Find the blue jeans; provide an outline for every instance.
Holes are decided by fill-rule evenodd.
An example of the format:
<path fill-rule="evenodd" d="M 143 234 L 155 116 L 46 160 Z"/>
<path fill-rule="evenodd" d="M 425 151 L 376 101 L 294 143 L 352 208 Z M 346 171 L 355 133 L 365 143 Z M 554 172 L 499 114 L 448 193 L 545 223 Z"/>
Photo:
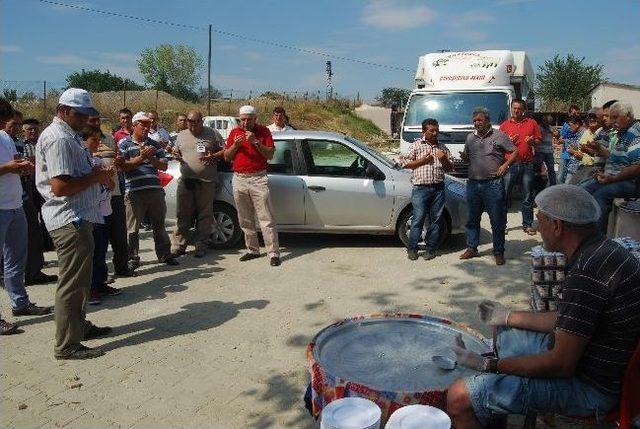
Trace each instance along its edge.
<path fill-rule="evenodd" d="M 486 210 L 489 216 L 492 230 L 493 242 L 493 254 L 503 254 L 505 249 L 506 209 L 504 187 L 502 178 L 490 179 L 492 180 L 481 181 L 469 179 L 467 183 L 466 196 L 468 213 L 466 226 L 467 244 L 467 248 L 477 251 L 479 243 L 480 231 L 480 222 L 483 211 Z"/>
<path fill-rule="evenodd" d="M 4 264 L 4 284 L 10 298 L 13 310 L 23 309 L 30 304 L 29 298 L 25 288 L 24 279 L 27 256 L 27 236 L 28 232 L 27 221 L 23 208 L 0 210 L 0 246 L 3 250 Z"/>
<path fill-rule="evenodd" d="M 531 227 L 533 223 L 533 208 L 535 195 L 534 186 L 534 178 L 533 162 L 526 163 L 517 163 L 511 166 L 504 176 L 505 189 L 506 195 L 506 201 L 510 201 L 511 192 L 516 183 L 520 183 L 522 191 L 524 195 L 521 207 L 522 219 L 522 224 L 523 228 Z M 505 216 L 508 209 L 505 203 Z"/>
<path fill-rule="evenodd" d="M 567 170 L 566 165 L 567 167 L 567 159 L 561 158 L 559 161 L 558 166 L 558 170 L 557 183 L 561 184 L 566 182 Z"/>
<path fill-rule="evenodd" d="M 594 178 L 580 184 L 594 197 L 601 209 L 600 226 L 602 231 L 606 234 L 609 215 L 612 208 L 614 198 L 625 198 L 640 197 L 640 190 L 636 184 L 635 180 L 630 180 L 606 184 L 602 184 Z"/>
<path fill-rule="evenodd" d="M 111 215 L 104 217 L 104 224 L 93 224 L 94 251 L 93 256 L 93 269 L 92 274 L 91 289 L 101 289 L 107 280 L 108 274 L 108 269 L 106 261 L 106 256 L 108 245 L 110 219 Z"/>
<path fill-rule="evenodd" d="M 600 420 L 617 405 L 618 397 L 601 391 L 577 377 L 565 378 L 531 378 L 502 374 L 492 374 L 482 373 L 464 379 L 475 415 L 479 422 L 486 427 L 496 418 L 512 414 L 524 415 L 530 412 L 545 413 L 556 413 L 572 416 L 594 416 Z M 548 351 L 550 334 L 517 329 L 499 328 L 496 345 L 499 358 L 539 354 Z"/>
<path fill-rule="evenodd" d="M 554 158 L 553 153 L 537 152 L 535 156 L 541 162 L 545 164 L 547 170 L 548 180 L 548 186 L 552 186 L 556 184 L 557 179 L 556 178 L 556 173 L 554 167 Z"/>
<path fill-rule="evenodd" d="M 445 203 L 445 190 L 444 183 L 434 185 L 417 185 L 413 186 L 411 198 L 412 204 L 412 219 L 409 237 L 409 249 L 417 251 L 426 218 L 429 217 L 429 225 L 426 234 L 425 241 L 427 250 L 433 250 L 437 249 L 440 243 L 442 232 L 444 228 L 444 219 L 443 215 Z"/>

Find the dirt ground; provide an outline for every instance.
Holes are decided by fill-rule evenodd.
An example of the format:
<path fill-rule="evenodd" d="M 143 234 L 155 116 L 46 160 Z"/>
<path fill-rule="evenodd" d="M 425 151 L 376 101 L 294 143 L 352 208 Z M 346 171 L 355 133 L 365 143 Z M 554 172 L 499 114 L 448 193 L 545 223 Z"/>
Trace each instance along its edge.
<path fill-rule="evenodd" d="M 304 408 L 302 397 L 308 381 L 305 352 L 308 342 L 320 329 L 338 319 L 359 314 L 396 311 L 426 313 L 455 319 L 488 334 L 474 316 L 475 303 L 482 299 L 496 299 L 514 308 L 527 309 L 529 286 L 529 258 L 525 253 L 540 240 L 523 234 L 519 227 L 520 214 L 511 212 L 507 242 L 507 264 L 497 268 L 490 253 L 490 234 L 483 230 L 480 258 L 462 262 L 457 257 L 464 248 L 464 236 L 456 236 L 435 260 L 410 262 L 396 238 L 377 236 L 282 235 L 283 265 L 277 268 L 268 267 L 267 257 L 243 263 L 238 262 L 239 250 L 210 252 L 203 260 L 188 255 L 180 258 L 179 268 L 155 264 L 150 233 L 142 241 L 143 264 L 136 278 L 117 279 L 115 286 L 123 289 L 123 295 L 106 299 L 98 306 L 88 306 L 88 318 L 98 325 L 109 325 L 115 329 L 110 337 L 86 342 L 91 346 L 102 346 L 108 354 L 90 361 L 57 361 L 53 359 L 53 316 L 17 318 L 24 333 L 0 339 L 2 346 L 0 428 L 66 427 L 71 428 L 318 428 Z M 32 300 L 41 305 L 53 305 L 54 285 L 28 287 Z M 0 298 L 3 317 L 14 322 L 5 292 Z M 54 253 L 47 253 L 48 273 L 56 273 Z M 513 419 L 510 426 L 517 427 L 519 419 Z M 571 427 L 561 420 L 557 427 Z"/>

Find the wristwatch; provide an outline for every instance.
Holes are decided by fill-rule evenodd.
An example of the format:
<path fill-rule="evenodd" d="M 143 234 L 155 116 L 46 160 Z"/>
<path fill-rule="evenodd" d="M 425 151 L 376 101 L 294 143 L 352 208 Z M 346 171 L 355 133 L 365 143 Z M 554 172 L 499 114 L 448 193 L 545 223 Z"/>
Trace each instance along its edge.
<path fill-rule="evenodd" d="M 495 357 L 491 357 L 489 358 L 485 358 L 485 360 L 483 370 L 485 372 L 497 374 L 498 372 L 498 363 L 499 359 Z"/>

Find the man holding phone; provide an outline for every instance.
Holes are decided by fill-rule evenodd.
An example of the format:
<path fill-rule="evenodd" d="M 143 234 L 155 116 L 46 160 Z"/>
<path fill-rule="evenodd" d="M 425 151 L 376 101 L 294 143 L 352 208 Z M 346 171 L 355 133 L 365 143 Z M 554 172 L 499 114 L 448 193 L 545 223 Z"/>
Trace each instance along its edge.
<path fill-rule="evenodd" d="M 245 237 L 245 242 L 248 252 L 240 257 L 240 261 L 246 261 L 260 257 L 259 244 L 254 218 L 258 218 L 270 261 L 270 266 L 280 266 L 280 257 L 278 237 L 274 219 L 268 184 L 267 171 L 267 160 L 272 158 L 275 150 L 271 133 L 268 128 L 256 123 L 257 111 L 253 106 L 245 105 L 240 108 L 239 112 L 241 124 L 230 132 L 223 155 L 227 161 L 232 163 L 234 173 L 233 180 L 233 192 L 240 225 Z"/>

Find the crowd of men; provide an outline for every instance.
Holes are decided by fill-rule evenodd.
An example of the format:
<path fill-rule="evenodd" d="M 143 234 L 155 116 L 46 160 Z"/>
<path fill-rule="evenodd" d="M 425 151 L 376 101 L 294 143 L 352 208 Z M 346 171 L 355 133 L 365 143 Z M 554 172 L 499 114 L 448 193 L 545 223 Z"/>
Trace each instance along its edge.
<path fill-rule="evenodd" d="M 467 248 L 459 257 L 464 260 L 478 256 L 481 214 L 486 211 L 489 217 L 493 236 L 493 252 L 497 266 L 505 263 L 505 241 L 507 213 L 514 188 L 517 184 L 522 192 L 521 214 L 523 231 L 529 235 L 537 235 L 534 226 L 534 201 L 536 193 L 536 171 L 546 169 L 548 186 L 554 186 L 556 182 L 579 185 L 593 195 L 600 207 L 599 226 L 605 233 L 614 198 L 640 198 L 640 122 L 634 118 L 634 112 L 630 105 L 613 100 L 587 114 L 586 128 L 576 106 L 572 106 L 568 121 L 558 134 L 551 127 L 552 118 L 544 115 L 540 125 L 526 114 L 526 102 L 515 98 L 511 103 L 511 116 L 496 129 L 491 126 L 490 112 L 481 106 L 473 111 L 472 120 L 475 131 L 468 135 L 461 156 L 469 167 L 466 187 L 467 211 Z M 411 145 L 408 153 L 401 156 L 401 164 L 412 171 L 412 204 L 413 214 L 407 253 L 409 260 L 418 259 L 418 243 L 422 237 L 425 218 L 430 220 L 426 231 L 424 259 L 432 259 L 440 243 L 444 222 L 442 214 L 445 201 L 444 175 L 453 169 L 451 155 L 446 147 L 438 142 L 438 121 L 430 117 L 422 122 L 422 136 Z M 555 171 L 554 146 L 561 150 L 558 178 Z"/>
<path fill-rule="evenodd" d="M 39 134 L 38 121 L 25 119 L 5 99 L 0 99 L 0 187 L 0 246 L 3 250 L 4 286 L 10 296 L 13 316 L 54 314 L 56 329 L 54 355 L 57 359 L 86 359 L 102 356 L 103 350 L 83 346 L 82 341 L 106 335 L 111 327 L 99 327 L 86 320 L 86 304 L 98 305 L 104 297 L 120 295 L 121 291 L 111 285 L 115 279 L 109 275 L 106 261 L 108 245 L 112 246 L 114 276 L 134 276 L 139 264 L 139 230 L 145 223 L 152 232 L 158 262 L 173 266 L 178 265 L 177 257 L 186 254 L 188 231 L 195 226 L 195 258 L 205 257 L 213 225 L 213 202 L 218 184 L 217 163 L 223 159 L 231 163 L 234 172 L 233 191 L 240 225 L 245 237 L 247 252 L 240 257 L 241 262 L 261 257 L 255 218 L 259 221 L 271 266 L 280 266 L 280 252 L 266 174 L 267 162 L 274 154 L 274 145 L 270 129 L 257 123 L 257 110 L 251 106 L 242 106 L 239 112 L 241 125 L 232 130 L 226 142 L 216 130 L 204 126 L 202 114 L 197 109 L 178 116 L 175 133 L 171 134 L 158 123 L 158 112 L 132 112 L 125 108 L 119 112 L 120 126 L 110 135 L 102 132 L 99 112 L 93 108 L 90 94 L 83 89 L 71 88 L 61 94 L 53 122 Z M 169 153 L 180 165 L 181 176 L 177 185 L 177 225 L 171 239 L 165 227 L 166 204 L 161 175 L 168 166 Z M 41 307 L 30 301 L 24 284 L 51 283 L 57 283 L 54 307 Z M 48 236 L 57 254 L 59 276 L 43 274 L 45 244 Z M 284 109 L 279 107 L 273 111 L 274 123 L 269 126 L 275 132 L 290 130 Z M 18 333 L 17 326 L 0 318 L 0 335 Z M 24 139 L 17 138 L 22 124 Z"/>

